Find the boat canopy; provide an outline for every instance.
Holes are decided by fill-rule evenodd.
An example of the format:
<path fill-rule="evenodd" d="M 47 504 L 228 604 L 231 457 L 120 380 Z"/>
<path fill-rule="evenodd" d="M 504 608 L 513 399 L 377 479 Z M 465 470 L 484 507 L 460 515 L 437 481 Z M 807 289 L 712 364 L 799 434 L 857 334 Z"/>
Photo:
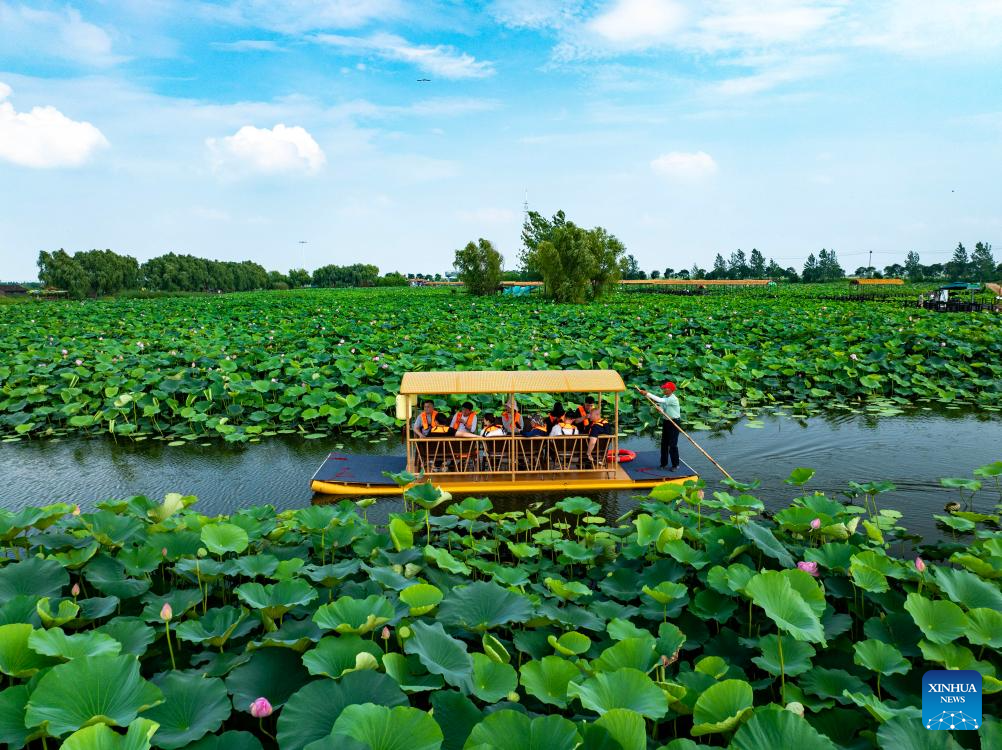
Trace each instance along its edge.
<path fill-rule="evenodd" d="M 406 396 L 429 395 L 515 393 L 552 393 L 623 392 L 626 387 L 620 375 L 614 370 L 544 370 L 540 371 L 495 371 L 409 372 L 404 374 L 401 383 L 400 394 Z"/>

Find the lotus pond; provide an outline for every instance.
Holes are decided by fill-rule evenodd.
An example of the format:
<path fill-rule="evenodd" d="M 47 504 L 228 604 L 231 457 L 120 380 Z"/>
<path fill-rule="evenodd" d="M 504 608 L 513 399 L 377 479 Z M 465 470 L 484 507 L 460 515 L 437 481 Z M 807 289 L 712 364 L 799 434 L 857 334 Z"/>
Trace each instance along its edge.
<path fill-rule="evenodd" d="M 808 488 L 813 471 L 798 468 L 788 476 L 789 506 L 766 519 L 751 486 L 734 483 L 724 492 L 704 493 L 702 483 L 658 488 L 624 518 L 603 518 L 596 502 L 568 497 L 551 508 L 497 512 L 485 497 L 454 502 L 429 484 L 406 489 L 406 509 L 379 526 L 367 520 L 368 501 L 282 511 L 263 505 L 220 518 L 200 515 L 193 496 L 169 495 L 161 502 L 142 497 L 103 502 L 91 513 L 64 504 L 0 513 L 0 535 L 6 554 L 0 573 L 0 744 L 80 750 L 163 748 L 329 750 L 418 750 L 495 748 L 499 750 L 688 750 L 708 746 L 747 750 L 788 746 L 803 750 L 1002 747 L 998 705 L 986 700 L 984 722 L 977 732 L 929 732 L 920 725 L 921 674 L 932 668 L 963 668 L 981 671 L 986 695 L 1000 692 L 1002 617 L 1001 461 L 974 472 L 993 495 L 991 512 L 960 511 L 968 536 L 923 546 L 918 559 L 895 557 L 895 542 L 906 532 L 878 508 L 881 482 L 856 486 L 862 503 L 850 506 Z"/>
<path fill-rule="evenodd" d="M 770 294 L 733 292 L 693 298 L 621 294 L 588 306 L 551 305 L 532 298 L 477 300 L 450 290 L 315 290 L 153 299 L 16 304 L 0 307 L 0 437 L 8 441 L 97 433 L 178 445 L 215 438 L 243 443 L 290 431 L 315 440 L 335 432 L 365 438 L 396 426 L 391 405 L 403 371 L 428 369 L 613 368 L 629 383 L 680 382 L 689 425 L 697 430 L 720 426 L 780 404 L 799 416 L 827 411 L 892 415 L 919 404 L 974 407 L 993 413 L 1002 409 L 1002 339 L 998 315 L 942 315 L 890 306 L 816 301 L 790 289 Z M 627 427 L 643 421 L 646 409 L 632 391 L 624 396 L 622 418 Z"/>

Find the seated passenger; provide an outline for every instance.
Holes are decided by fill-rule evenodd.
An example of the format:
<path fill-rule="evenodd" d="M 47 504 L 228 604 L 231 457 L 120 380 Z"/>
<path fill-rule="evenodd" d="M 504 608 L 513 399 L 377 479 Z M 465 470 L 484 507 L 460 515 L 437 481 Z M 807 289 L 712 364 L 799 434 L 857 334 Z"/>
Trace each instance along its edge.
<path fill-rule="evenodd" d="M 546 437 L 548 434 L 548 429 L 545 420 L 533 415 L 528 418 L 528 428 L 523 430 L 521 434 L 524 437 Z"/>
<path fill-rule="evenodd" d="M 547 434 L 551 434 L 552 430 L 561 420 L 565 416 L 565 412 L 560 401 L 554 402 L 554 403 L 554 404 L 550 412 L 546 418 L 546 428 Z"/>
<path fill-rule="evenodd" d="M 586 457 L 587 462 L 593 466 L 595 465 L 594 452 L 600 436 L 609 435 L 609 429 L 608 422 L 602 418 L 599 409 L 594 408 L 589 412 L 588 419 L 589 424 L 588 433 L 589 437 L 588 441 Z"/>
<path fill-rule="evenodd" d="M 574 436 L 580 434 L 578 427 L 574 424 L 569 415 L 564 414 L 560 416 L 559 420 L 551 429 L 549 433 L 551 437 L 562 436 Z"/>
<path fill-rule="evenodd" d="M 412 425 L 412 429 L 415 437 L 427 437 L 435 423 L 436 417 L 439 413 L 434 408 L 434 403 L 430 400 L 425 400 L 422 406 L 422 410 L 415 418 Z"/>
<path fill-rule="evenodd" d="M 441 413 L 437 413 L 435 417 L 435 423 L 430 429 L 428 437 L 440 438 L 453 437 L 456 435 L 456 430 L 451 426 L 447 417 Z"/>
<path fill-rule="evenodd" d="M 493 414 L 485 413 L 483 416 L 484 427 L 481 433 L 481 436 L 486 438 L 493 437 L 500 437 L 505 435 L 505 432 L 502 426 L 496 419 Z"/>
<path fill-rule="evenodd" d="M 519 412 L 517 406 L 514 402 L 510 402 L 505 405 L 501 418 L 501 423 L 502 427 L 507 434 L 519 434 L 523 431 L 524 424 L 522 416 Z"/>
<path fill-rule="evenodd" d="M 473 407 L 472 403 L 467 401 L 462 404 L 461 411 L 456 413 L 449 424 L 455 432 L 456 436 L 477 436 L 477 414 L 473 411 Z"/>
<path fill-rule="evenodd" d="M 589 425 L 589 415 L 595 407 L 595 401 L 591 396 L 585 397 L 584 404 L 577 406 L 577 413 L 573 421 L 583 432 L 586 431 Z"/>

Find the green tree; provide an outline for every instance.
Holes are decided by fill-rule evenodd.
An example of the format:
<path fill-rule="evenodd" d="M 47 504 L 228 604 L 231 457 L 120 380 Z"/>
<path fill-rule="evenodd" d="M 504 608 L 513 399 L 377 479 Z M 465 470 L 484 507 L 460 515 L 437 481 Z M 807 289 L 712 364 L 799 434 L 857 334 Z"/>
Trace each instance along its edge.
<path fill-rule="evenodd" d="M 299 288 L 309 286 L 311 282 L 311 277 L 308 271 L 304 269 L 290 269 L 288 273 L 288 279 L 290 287 Z"/>
<path fill-rule="evenodd" d="M 728 276 L 727 264 L 722 255 L 718 253 L 715 258 L 712 271 L 706 275 L 706 278 L 711 279 L 726 279 Z"/>
<path fill-rule="evenodd" d="M 663 274 L 663 278 L 676 278 L 676 272 L 673 268 L 669 267 L 664 270 Z"/>
<path fill-rule="evenodd" d="M 617 238 L 600 227 L 587 231 L 568 221 L 553 231 L 550 239 L 540 242 L 536 249 L 526 256 L 528 267 L 542 274 L 546 294 L 557 301 L 579 303 L 599 297 L 620 278 L 620 264 L 625 248 Z"/>
<path fill-rule="evenodd" d="M 316 287 L 366 287 L 375 286 L 379 275 L 379 268 L 370 264 L 355 264 L 348 266 L 340 266 L 332 264 L 318 268 L 313 273 L 313 282 Z"/>
<path fill-rule="evenodd" d="M 39 274 L 39 279 L 45 286 L 65 290 L 71 297 L 80 298 L 87 296 L 90 292 L 88 276 L 81 265 L 62 249 L 53 252 L 41 251 L 38 258 Z"/>
<path fill-rule="evenodd" d="M 918 253 L 914 251 L 909 251 L 904 265 L 904 273 L 907 279 L 914 282 L 923 280 L 923 267 L 920 261 L 920 257 Z"/>
<path fill-rule="evenodd" d="M 678 278 L 685 280 L 690 280 L 690 271 L 687 269 L 683 269 L 676 273 L 678 274 L 673 274 L 673 277 Z M 695 266 L 694 265 L 694 269 L 701 270 Z"/>
<path fill-rule="evenodd" d="M 644 277 L 637 260 L 632 254 L 624 256 L 621 262 L 621 272 L 622 278 L 629 280 L 636 280 Z"/>
<path fill-rule="evenodd" d="M 695 262 L 689 272 L 689 280 L 701 279 L 705 279 L 709 277 L 708 271 L 698 266 Z M 718 258 L 722 261 L 722 257 L 718 255 Z"/>
<path fill-rule="evenodd" d="M 523 271 L 532 272 L 529 261 L 530 256 L 535 252 L 543 241 L 551 241 L 555 230 L 566 225 L 566 216 L 562 210 L 558 210 L 551 219 L 547 219 L 535 211 L 528 211 L 523 226 L 521 236 L 523 246 L 519 255 L 519 262 Z"/>
<path fill-rule="evenodd" d="M 810 253 L 805 262 L 802 273 L 802 278 L 805 283 L 812 283 L 818 281 L 820 277 L 819 272 L 818 262 L 813 253 Z"/>
<path fill-rule="evenodd" d="M 981 242 L 978 242 L 975 247 L 970 259 L 971 273 L 981 281 L 990 281 L 995 275 L 995 262 L 990 244 Z"/>
<path fill-rule="evenodd" d="M 140 266 L 135 258 L 118 254 L 110 250 L 94 250 L 78 252 L 71 256 L 61 249 L 53 253 L 43 251 L 38 255 L 39 277 L 44 284 L 66 290 L 73 297 L 113 295 L 126 290 L 135 289 L 140 286 Z"/>
<path fill-rule="evenodd" d="M 458 277 L 470 293 L 476 296 L 490 295 L 497 292 L 501 281 L 503 261 L 502 255 L 496 250 L 490 241 L 480 237 L 476 243 L 471 241 L 462 249 L 456 251 L 453 266 L 458 273 Z"/>
<path fill-rule="evenodd" d="M 650 272 L 650 279 L 655 280 L 659 279 L 661 278 L 661 274 L 660 270 L 655 269 Z"/>
<path fill-rule="evenodd" d="M 962 279 L 968 275 L 970 268 L 970 263 L 967 251 L 962 243 L 958 243 L 958 245 L 955 249 L 951 260 L 945 264 L 945 270 L 948 277 L 954 280 Z"/>
<path fill-rule="evenodd" d="M 749 267 L 746 256 L 743 250 L 739 249 L 731 253 L 727 266 L 727 277 L 733 279 L 743 279 L 749 277 Z"/>
<path fill-rule="evenodd" d="M 288 289 L 290 285 L 288 277 L 277 271 L 269 271 L 267 275 L 268 277 L 268 286 L 272 289 Z"/>
<path fill-rule="evenodd" d="M 782 278 L 786 275 L 784 270 L 775 260 L 770 259 L 766 268 L 764 269 L 763 276 L 772 279 L 777 279 Z"/>
<path fill-rule="evenodd" d="M 750 277 L 760 279 L 766 276 L 766 262 L 763 254 L 753 247 L 750 255 L 749 264 Z"/>

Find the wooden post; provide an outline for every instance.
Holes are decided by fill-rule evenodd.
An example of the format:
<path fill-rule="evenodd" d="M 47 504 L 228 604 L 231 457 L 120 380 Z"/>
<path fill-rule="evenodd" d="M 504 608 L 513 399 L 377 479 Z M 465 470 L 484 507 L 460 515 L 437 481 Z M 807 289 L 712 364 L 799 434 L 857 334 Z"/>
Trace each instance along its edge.
<path fill-rule="evenodd" d="M 619 393 L 617 392 L 615 396 L 615 419 L 613 447 L 613 453 L 615 463 L 618 470 L 619 452 Z"/>
<path fill-rule="evenodd" d="M 511 430 L 509 450 L 509 465 L 511 476 L 511 480 L 514 484 L 516 480 L 516 458 L 515 454 L 516 446 L 516 427 L 515 416 L 516 412 L 515 405 L 515 395 L 513 391 L 512 393 L 508 394 L 509 398 L 508 405 L 509 403 L 511 422 Z M 502 413 L 502 422 L 503 420 L 503 411 Z"/>

